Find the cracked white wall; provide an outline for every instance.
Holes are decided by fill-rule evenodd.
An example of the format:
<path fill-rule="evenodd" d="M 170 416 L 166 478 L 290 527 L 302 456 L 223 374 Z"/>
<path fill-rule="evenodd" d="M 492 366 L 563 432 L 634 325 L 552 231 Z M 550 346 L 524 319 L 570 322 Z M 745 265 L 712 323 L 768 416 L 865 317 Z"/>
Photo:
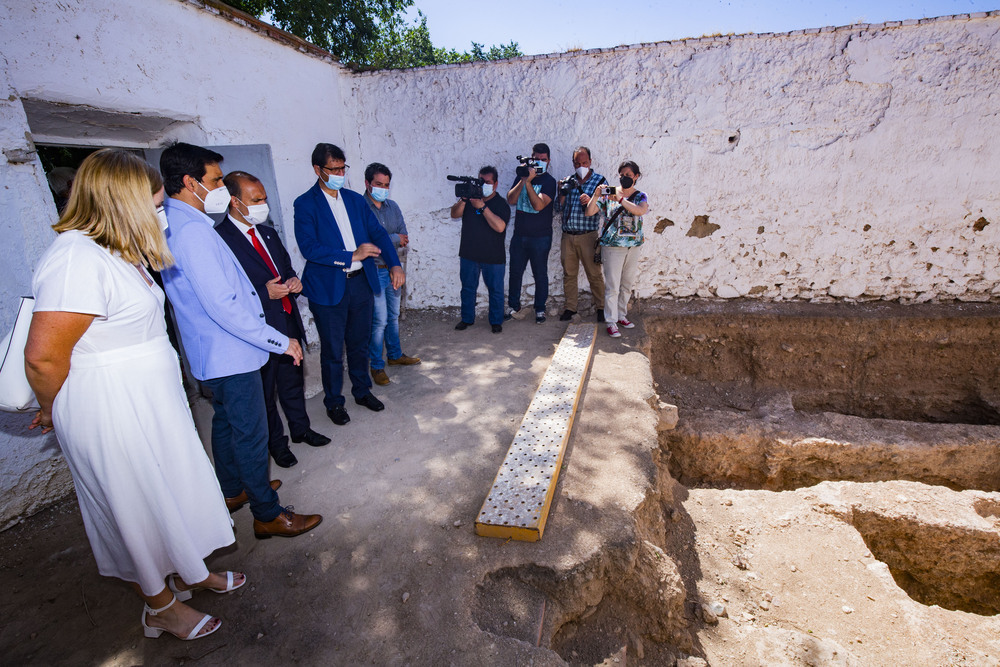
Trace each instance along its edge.
<path fill-rule="evenodd" d="M 303 46 L 288 46 L 193 0 L 104 0 L 0 0 L 0 136 L 4 140 L 0 171 L 0 326 L 9 327 L 14 297 L 26 292 L 35 263 L 49 241 L 55 212 L 32 142 L 155 147 L 172 137 L 203 144 L 267 144 L 271 147 L 288 247 L 301 267 L 290 229 L 293 200 L 314 181 L 307 157 L 317 140 L 344 143 L 353 172 L 350 186 L 361 190 L 363 165 L 377 159 L 394 169 L 392 197 L 404 208 L 411 234 L 408 303 L 411 307 L 456 306 L 459 301 L 457 258 L 459 223 L 448 218 L 452 187 L 445 174 L 472 174 L 484 163 L 498 166 L 504 189 L 513 181 L 514 157 L 538 141 L 550 143 L 557 178 L 571 172 L 570 151 L 580 143 L 592 147 L 596 171 L 612 176 L 622 158 L 638 161 L 652 204 L 637 290 L 640 297 L 751 297 L 763 300 L 810 299 L 986 300 L 997 298 L 1000 152 L 1000 12 L 896 24 L 692 40 L 465 65 L 354 75 Z M 3 415 L 0 428 L 0 527 L 66 492 L 69 480 L 52 438 L 24 437 L 24 418 Z M 557 229 L 550 259 L 551 308 L 559 308 L 562 288 Z"/>
<path fill-rule="evenodd" d="M 557 178 L 571 173 L 570 152 L 579 143 L 591 147 L 597 172 L 613 176 L 621 159 L 635 159 L 645 173 L 640 185 L 652 202 L 637 291 L 640 297 L 752 297 L 766 300 L 811 299 L 987 300 L 997 295 L 1000 204 L 997 181 L 1000 164 L 1000 98 L 996 84 L 1000 68 L 1000 17 L 995 14 L 786 34 L 711 38 L 484 64 L 374 73 L 351 79 L 349 94 L 364 160 L 382 160 L 395 168 L 394 194 L 407 212 L 412 235 L 410 305 L 444 306 L 457 304 L 457 224 L 448 220 L 446 207 L 452 202 L 445 173 L 472 173 L 485 162 L 498 165 L 504 188 L 513 180 L 514 156 L 539 141 L 550 143 Z M 553 293 L 561 294 L 557 230 L 550 270 Z"/>

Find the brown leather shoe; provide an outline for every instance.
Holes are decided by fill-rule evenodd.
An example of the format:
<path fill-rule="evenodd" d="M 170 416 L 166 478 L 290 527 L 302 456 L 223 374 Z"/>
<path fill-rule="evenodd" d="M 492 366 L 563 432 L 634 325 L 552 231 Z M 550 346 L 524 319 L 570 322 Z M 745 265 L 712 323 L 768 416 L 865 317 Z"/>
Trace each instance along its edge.
<path fill-rule="evenodd" d="M 292 537 L 305 533 L 322 523 L 322 516 L 317 514 L 311 515 L 296 514 L 289 509 L 284 509 L 276 518 L 269 522 L 263 522 L 255 519 L 253 523 L 254 534 L 257 539 L 268 539 L 273 536 Z"/>
<path fill-rule="evenodd" d="M 384 386 L 390 384 L 390 379 L 384 370 L 385 369 L 371 369 L 370 373 L 375 383 L 380 386 Z"/>
<path fill-rule="evenodd" d="M 401 356 L 395 359 L 388 359 L 387 363 L 390 365 L 413 365 L 420 364 L 421 360 L 418 358 L 405 355 L 401 355 Z"/>
<path fill-rule="evenodd" d="M 237 511 L 249 502 L 248 495 L 244 489 L 238 496 L 231 498 L 226 498 L 225 501 L 228 509 L 230 513 Z M 272 489 L 276 491 L 283 483 L 279 480 L 271 480 L 270 485 Z"/>

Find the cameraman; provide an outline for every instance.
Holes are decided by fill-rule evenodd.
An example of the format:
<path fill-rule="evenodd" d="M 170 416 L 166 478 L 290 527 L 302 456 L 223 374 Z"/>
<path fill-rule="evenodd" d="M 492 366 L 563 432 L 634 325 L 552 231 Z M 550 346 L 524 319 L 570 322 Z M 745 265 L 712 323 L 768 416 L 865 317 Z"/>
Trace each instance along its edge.
<path fill-rule="evenodd" d="M 461 320 L 456 326 L 456 330 L 465 330 L 474 323 L 477 290 L 481 273 L 489 295 L 489 306 L 488 317 L 493 333 L 501 333 L 503 317 L 503 277 L 506 261 L 504 241 L 506 228 L 510 215 L 510 209 L 506 201 L 495 192 L 499 174 L 494 166 L 483 166 L 477 175 L 484 181 L 482 198 L 461 198 L 451 206 L 451 218 L 462 218 L 460 246 Z"/>
<path fill-rule="evenodd" d="M 521 290 L 524 271 L 529 261 L 535 282 L 534 308 L 536 324 L 545 322 L 545 310 L 548 293 L 547 263 L 552 241 L 553 201 L 556 195 L 556 180 L 547 172 L 551 153 L 546 143 L 538 143 L 533 146 L 531 158 L 537 166 L 524 166 L 528 173 L 524 176 L 519 176 L 507 194 L 507 204 L 516 205 L 514 230 L 510 246 L 510 267 L 508 297 L 508 303 L 514 318 L 521 319 L 526 316 L 521 310 Z"/>
<path fill-rule="evenodd" d="M 573 153 L 573 164 L 576 171 L 575 175 L 561 181 L 561 188 L 557 208 L 562 211 L 562 226 L 561 257 L 564 274 L 565 309 L 560 317 L 560 321 L 568 321 L 576 314 L 578 306 L 578 279 L 579 263 L 583 264 L 593 297 L 597 322 L 604 322 L 603 306 L 605 287 L 601 266 L 594 261 L 600 215 L 596 213 L 588 216 L 586 210 L 597 188 L 607 183 L 605 178 L 591 169 L 591 156 L 589 148 L 580 145 Z"/>

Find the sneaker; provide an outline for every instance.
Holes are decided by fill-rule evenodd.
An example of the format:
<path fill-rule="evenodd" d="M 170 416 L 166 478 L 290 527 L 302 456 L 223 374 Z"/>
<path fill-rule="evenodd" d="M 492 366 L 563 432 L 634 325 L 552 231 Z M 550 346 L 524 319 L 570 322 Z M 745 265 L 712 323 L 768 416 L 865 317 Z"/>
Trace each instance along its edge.
<path fill-rule="evenodd" d="M 469 323 L 462 321 L 460 321 L 455 327 L 455 329 L 461 331 L 466 329 L 473 325 L 471 324 L 473 323 Z"/>
<path fill-rule="evenodd" d="M 612 323 L 607 325 L 607 331 L 610 337 L 615 338 L 622 337 L 616 324 Z"/>
<path fill-rule="evenodd" d="M 513 318 L 519 320 L 523 320 L 527 316 L 530 311 L 529 307 L 524 307 L 512 312 L 511 314 Z"/>
<path fill-rule="evenodd" d="M 502 333 L 502 325 L 498 324 L 494 324 L 492 325 L 491 326 L 491 331 L 495 334 Z"/>
<path fill-rule="evenodd" d="M 538 324 L 543 324 L 546 320 L 545 313 L 543 312 L 536 312 L 535 319 L 535 323 Z"/>
<path fill-rule="evenodd" d="M 572 320 L 573 316 L 577 314 L 577 311 L 567 309 L 560 315 L 560 321 L 568 321 Z"/>
<path fill-rule="evenodd" d="M 619 319 L 617 323 L 619 327 L 627 329 L 631 329 L 635 327 L 634 323 L 623 317 L 623 318 Z"/>
<path fill-rule="evenodd" d="M 503 321 L 507 321 L 511 320 L 514 316 L 514 313 L 511 311 L 506 311 L 504 315 L 503 316 Z"/>

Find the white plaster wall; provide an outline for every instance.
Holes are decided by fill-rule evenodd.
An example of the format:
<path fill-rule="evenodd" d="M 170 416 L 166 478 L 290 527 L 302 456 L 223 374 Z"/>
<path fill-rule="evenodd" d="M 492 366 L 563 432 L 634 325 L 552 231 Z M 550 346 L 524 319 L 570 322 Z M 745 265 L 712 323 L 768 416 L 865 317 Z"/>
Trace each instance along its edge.
<path fill-rule="evenodd" d="M 277 42 L 192 0 L 0 0 L 0 132 L 5 159 L 0 160 L 0 323 L 9 326 L 12 297 L 27 291 L 33 266 L 49 241 L 55 211 L 36 156 L 23 100 L 67 106 L 77 128 L 94 124 L 84 137 L 50 128 L 32 138 L 52 142 L 153 147 L 173 138 L 209 145 L 270 144 L 285 223 L 292 220 L 292 201 L 314 182 L 308 154 L 318 140 L 338 143 L 347 149 L 351 186 L 361 191 L 363 165 L 377 159 L 394 169 L 393 197 L 404 207 L 411 233 L 408 298 L 409 306 L 456 306 L 459 222 L 448 219 L 453 190 L 445 174 L 472 174 L 485 163 L 500 168 L 502 189 L 513 180 L 514 156 L 541 140 L 552 146 L 554 176 L 571 172 L 570 151 L 580 143 L 591 146 L 596 170 L 611 177 L 622 158 L 638 161 L 651 202 L 638 296 L 798 299 L 988 300 L 998 298 L 1000 107 L 1000 13 L 881 25 L 696 40 L 518 59 L 514 61 L 355 75 L 316 54 Z M 24 417 L 0 417 L 0 527 L 69 489 L 64 469 L 51 438 L 23 437 Z M 138 130 L 99 124 L 103 111 L 140 115 L 151 122 Z M 558 308 L 561 290 L 557 230 L 550 262 L 552 308 Z M 290 235 L 285 240 L 298 266 L 302 261 Z"/>
<path fill-rule="evenodd" d="M 457 305 L 457 224 L 448 220 L 447 207 L 454 200 L 445 173 L 472 173 L 483 163 L 497 164 L 505 188 L 513 178 L 513 156 L 544 140 L 552 147 L 555 176 L 568 175 L 573 146 L 589 145 L 597 172 L 613 176 L 621 159 L 635 159 L 645 174 L 639 186 L 649 193 L 653 211 L 646 217 L 647 240 L 640 265 L 639 296 L 810 299 L 988 300 L 998 294 L 997 242 L 1000 231 L 1000 93 L 1000 14 L 788 33 L 715 38 L 522 59 L 506 63 L 440 67 L 362 75 L 349 81 L 364 159 L 384 161 L 396 170 L 393 194 L 407 212 L 411 231 L 411 305 Z M 697 215 L 719 228 L 704 238 L 689 235 Z M 561 293 L 557 230 L 552 260 L 553 294 Z M 977 232 L 981 217 L 991 224 Z"/>
<path fill-rule="evenodd" d="M 197 4 L 175 0 L 108 0 L 98 3 L 81 0 L 0 0 L 0 49 L 4 65 L 0 77 L 0 136 L 5 155 L 9 150 L 32 152 L 21 98 L 82 106 L 72 113 L 87 116 L 90 108 L 165 117 L 177 121 L 145 142 L 133 140 L 134 133 L 118 136 L 112 128 L 95 128 L 92 137 L 45 135 L 42 140 L 75 144 L 158 146 L 173 138 L 204 145 L 270 143 L 287 230 L 291 228 L 293 200 L 315 181 L 308 157 L 319 140 L 344 143 L 354 124 L 345 122 L 338 83 L 344 68 L 268 39 Z M 33 266 L 54 235 L 49 228 L 57 214 L 39 161 L 31 154 L 26 164 L 14 164 L 0 158 L 0 323 L 5 333 L 13 314 L 13 297 L 29 292 Z M 67 469 L 53 437 L 24 437 L 28 415 L 0 415 L 0 529 L 71 490 Z M 240 165 L 223 163 L 226 170 Z"/>

